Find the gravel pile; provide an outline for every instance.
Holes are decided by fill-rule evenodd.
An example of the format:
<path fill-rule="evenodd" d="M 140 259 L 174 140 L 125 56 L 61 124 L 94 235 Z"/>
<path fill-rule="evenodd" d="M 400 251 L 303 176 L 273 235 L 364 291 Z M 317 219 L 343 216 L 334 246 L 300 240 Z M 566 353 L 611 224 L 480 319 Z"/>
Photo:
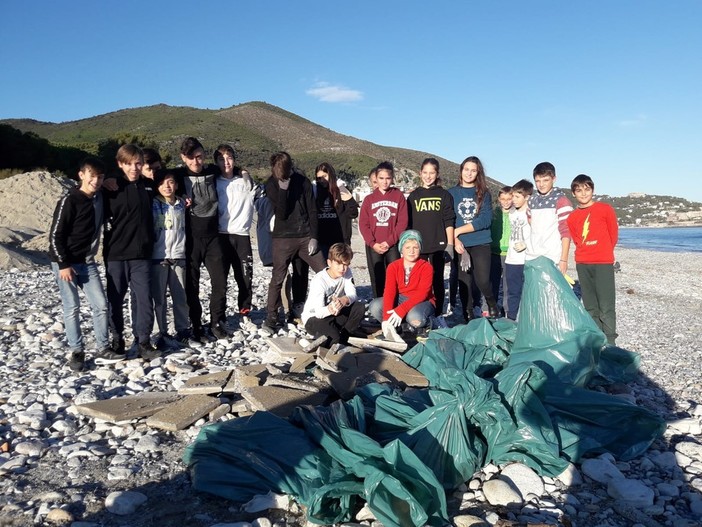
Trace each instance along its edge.
<path fill-rule="evenodd" d="M 185 447 L 206 423 L 204 419 L 182 432 L 168 433 L 148 428 L 142 421 L 114 424 L 90 419 L 75 412 L 74 404 L 149 391 L 174 391 L 191 376 L 244 364 L 284 362 L 266 346 L 257 326 L 263 319 L 270 269 L 255 269 L 255 307 L 251 321 L 241 324 L 237 315 L 229 318 L 235 336 L 195 349 L 184 349 L 147 363 L 137 359 L 76 374 L 66 368 L 60 303 L 52 275 L 45 269 L 31 271 L 5 270 L 0 278 L 0 525 L 146 526 L 305 525 L 304 513 L 293 501 L 273 496 L 245 508 L 216 497 L 194 493 L 180 458 Z M 702 330 L 702 292 L 694 286 L 702 270 L 701 254 L 672 254 L 620 249 L 617 253 L 622 269 L 617 275 L 619 346 L 641 354 L 641 376 L 633 383 L 616 387 L 619 395 L 657 412 L 668 421 L 667 433 L 640 458 L 620 463 L 607 454 L 575 466 L 557 478 L 540 477 L 525 465 L 486 466 L 448 499 L 454 525 L 520 525 L 535 524 L 587 526 L 662 525 L 678 527 L 698 525 L 702 514 L 702 347 L 698 341 Z M 358 249 L 354 267 L 358 284 L 369 284 L 362 251 Z M 355 521 L 379 527 L 365 507 Z M 287 335 L 302 335 L 302 331 L 290 325 Z M 222 420 L 236 416 L 235 404 Z M 361 287 L 362 294 L 369 295 L 369 288 Z M 88 308 L 83 312 L 88 327 Z"/>

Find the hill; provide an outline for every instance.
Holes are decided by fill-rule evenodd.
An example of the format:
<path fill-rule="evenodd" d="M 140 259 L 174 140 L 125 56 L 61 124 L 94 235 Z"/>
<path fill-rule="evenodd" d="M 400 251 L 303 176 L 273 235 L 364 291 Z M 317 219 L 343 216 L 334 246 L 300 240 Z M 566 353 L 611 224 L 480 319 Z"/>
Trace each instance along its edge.
<path fill-rule="evenodd" d="M 0 122 L 24 133 L 46 140 L 55 147 L 79 149 L 87 154 L 98 155 L 110 162 L 117 146 L 127 141 L 157 148 L 166 161 L 175 164 L 179 159 L 179 146 L 183 138 L 192 135 L 197 137 L 211 153 L 219 143 L 229 143 L 237 150 L 240 164 L 248 169 L 259 180 L 269 175 L 269 156 L 276 151 L 285 150 L 291 154 L 300 168 L 310 175 L 321 161 L 328 161 L 336 168 L 341 177 L 351 184 L 366 177 L 371 168 L 383 160 L 392 160 L 398 170 L 398 183 L 412 186 L 422 160 L 432 154 L 402 148 L 383 146 L 338 133 L 275 106 L 262 102 L 250 102 L 219 110 L 208 110 L 189 107 L 175 107 L 162 104 L 148 107 L 126 109 L 81 120 L 61 123 L 50 123 L 27 119 L 4 120 Z M 458 164 L 439 157 L 443 173 L 452 178 L 458 171 Z M 19 165 L 18 172 L 40 167 Z M 491 180 L 491 187 L 496 187 L 499 183 Z"/>

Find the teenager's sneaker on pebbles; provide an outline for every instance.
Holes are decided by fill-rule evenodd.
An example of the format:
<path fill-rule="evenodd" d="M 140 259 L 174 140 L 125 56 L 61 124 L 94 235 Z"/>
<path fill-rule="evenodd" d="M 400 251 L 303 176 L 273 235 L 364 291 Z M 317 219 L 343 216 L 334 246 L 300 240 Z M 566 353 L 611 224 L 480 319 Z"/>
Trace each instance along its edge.
<path fill-rule="evenodd" d="M 126 360 L 126 353 L 118 353 L 114 351 L 109 347 L 104 349 L 97 352 L 94 360 L 96 364 L 100 365 L 104 365 L 117 363 Z"/>
<path fill-rule="evenodd" d="M 221 321 L 220 323 L 212 325 L 210 329 L 214 337 L 218 340 L 226 339 L 231 336 L 226 327 Z"/>
<path fill-rule="evenodd" d="M 82 351 L 72 351 L 68 361 L 68 365 L 71 370 L 75 372 L 81 372 L 85 367 L 85 353 Z"/>
<path fill-rule="evenodd" d="M 278 325 L 276 321 L 267 320 L 262 323 L 260 330 L 263 333 L 268 336 L 272 336 L 276 334 L 278 330 Z"/>
<path fill-rule="evenodd" d="M 152 346 L 150 342 L 143 343 L 138 343 L 138 349 L 139 355 L 142 359 L 147 360 L 152 360 L 157 358 L 161 356 L 161 352 Z"/>

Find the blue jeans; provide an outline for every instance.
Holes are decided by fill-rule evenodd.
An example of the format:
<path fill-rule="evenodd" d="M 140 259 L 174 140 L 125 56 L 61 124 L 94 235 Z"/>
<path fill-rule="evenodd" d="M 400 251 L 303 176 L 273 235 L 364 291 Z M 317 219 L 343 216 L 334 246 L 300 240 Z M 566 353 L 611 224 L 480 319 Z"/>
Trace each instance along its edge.
<path fill-rule="evenodd" d="M 415 328 L 424 328 L 429 324 L 431 316 L 435 315 L 435 307 L 428 301 L 424 301 L 411 308 L 404 318 L 409 324 Z M 369 306 L 369 311 L 372 317 L 381 322 L 383 321 L 383 297 L 373 299 Z M 408 299 L 403 295 L 399 295 L 397 306 Z"/>
<path fill-rule="evenodd" d="M 73 264 L 74 278 L 70 283 L 59 278 L 59 268 L 57 263 L 52 262 L 51 266 L 56 278 L 62 303 L 64 324 L 69 348 L 74 351 L 83 351 L 83 338 L 80 326 L 80 302 L 78 290 L 82 290 L 91 306 L 93 326 L 97 348 L 100 351 L 109 345 L 108 335 L 108 309 L 105 294 L 96 263 Z"/>
<path fill-rule="evenodd" d="M 518 314 L 524 283 L 524 264 L 505 264 L 505 273 L 507 284 L 508 295 L 507 298 L 507 304 L 508 308 L 507 313 L 507 317 L 511 320 L 516 320 Z"/>

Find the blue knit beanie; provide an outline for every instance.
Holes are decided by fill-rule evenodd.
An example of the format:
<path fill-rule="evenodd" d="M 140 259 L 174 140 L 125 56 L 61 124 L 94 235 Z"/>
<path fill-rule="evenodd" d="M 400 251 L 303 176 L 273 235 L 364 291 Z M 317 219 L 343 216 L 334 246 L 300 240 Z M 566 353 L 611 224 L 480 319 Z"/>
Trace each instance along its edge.
<path fill-rule="evenodd" d="M 419 248 L 421 253 L 422 243 L 422 238 L 420 233 L 416 230 L 411 229 L 405 231 L 400 235 L 399 242 L 398 246 L 400 251 L 401 252 L 404 245 L 407 241 L 414 240 L 419 244 Z"/>

